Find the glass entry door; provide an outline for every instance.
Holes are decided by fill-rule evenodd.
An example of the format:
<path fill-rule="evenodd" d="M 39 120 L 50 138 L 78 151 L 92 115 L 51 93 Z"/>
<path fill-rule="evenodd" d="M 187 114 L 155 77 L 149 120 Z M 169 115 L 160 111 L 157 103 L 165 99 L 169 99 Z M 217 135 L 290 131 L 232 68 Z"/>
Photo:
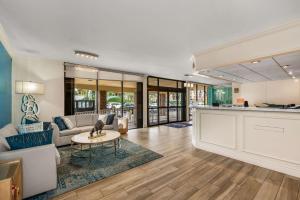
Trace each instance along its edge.
<path fill-rule="evenodd" d="M 159 92 L 159 123 L 162 124 L 164 123 L 168 123 L 168 92 Z"/>
<path fill-rule="evenodd" d="M 175 92 L 169 92 L 169 101 L 168 99 L 169 106 L 168 110 L 169 118 L 169 122 L 176 122 L 177 120 L 177 110 L 178 112 L 177 107 L 178 106 L 177 93 Z"/>
<path fill-rule="evenodd" d="M 185 103 L 186 99 L 186 88 L 182 87 L 184 86 L 182 81 L 167 79 L 160 78 L 156 77 L 148 77 L 148 82 L 147 86 L 148 94 L 147 98 L 148 102 L 148 126 L 150 126 L 170 123 L 174 122 L 185 121 L 186 117 L 185 118 L 186 113 L 185 109 L 187 108 Z"/>
<path fill-rule="evenodd" d="M 158 92 L 156 91 L 148 91 L 148 121 L 149 125 L 157 125 L 158 123 Z"/>

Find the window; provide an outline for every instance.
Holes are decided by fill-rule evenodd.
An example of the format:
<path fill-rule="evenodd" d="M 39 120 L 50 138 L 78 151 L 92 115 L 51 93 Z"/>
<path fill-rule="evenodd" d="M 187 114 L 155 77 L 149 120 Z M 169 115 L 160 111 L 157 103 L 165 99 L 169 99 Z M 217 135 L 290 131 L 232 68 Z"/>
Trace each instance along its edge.
<path fill-rule="evenodd" d="M 74 107 L 75 113 L 85 112 L 96 112 L 96 96 L 97 96 L 96 92 L 97 88 L 96 85 L 96 81 L 97 80 L 76 78 L 74 82 L 75 82 L 74 95 Z"/>
<path fill-rule="evenodd" d="M 91 113 L 108 114 L 113 113 L 120 117 L 124 117 L 128 118 L 128 128 L 139 128 L 143 127 L 143 76 L 115 72 L 101 71 L 82 66 L 79 69 L 77 65 L 65 63 L 65 83 L 64 87 L 65 95 L 65 115 L 71 115 L 85 113 Z"/>
<path fill-rule="evenodd" d="M 148 85 L 154 86 L 158 86 L 158 78 L 154 78 L 150 77 L 148 79 Z"/>
<path fill-rule="evenodd" d="M 177 88 L 177 81 L 170 80 L 164 79 L 159 79 L 159 85 L 160 87 L 164 87 Z"/>

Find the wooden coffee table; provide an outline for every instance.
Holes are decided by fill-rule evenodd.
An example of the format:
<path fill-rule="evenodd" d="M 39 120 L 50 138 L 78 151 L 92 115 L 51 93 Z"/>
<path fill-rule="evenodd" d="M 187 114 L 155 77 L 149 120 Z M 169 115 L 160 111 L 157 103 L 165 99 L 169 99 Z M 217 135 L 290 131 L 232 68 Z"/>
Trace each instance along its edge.
<path fill-rule="evenodd" d="M 102 133 L 105 133 L 105 135 L 95 138 L 91 139 L 89 138 L 90 134 L 90 132 L 87 132 L 81 133 L 72 137 L 71 139 L 72 155 L 75 156 L 80 157 L 84 157 L 77 154 L 73 151 L 74 149 L 82 151 L 85 150 L 89 150 L 89 160 L 91 163 L 92 155 L 92 146 L 94 145 L 105 144 L 103 143 L 113 142 L 113 146 L 115 151 L 115 157 L 116 155 L 117 149 L 119 142 L 120 137 L 120 133 L 116 131 L 108 130 L 102 130 Z M 80 144 L 81 149 L 75 148 L 73 145 L 76 144 Z M 85 148 L 84 150 L 83 146 L 86 145 L 88 146 L 88 149 Z M 95 132 L 94 135 L 96 134 Z"/>

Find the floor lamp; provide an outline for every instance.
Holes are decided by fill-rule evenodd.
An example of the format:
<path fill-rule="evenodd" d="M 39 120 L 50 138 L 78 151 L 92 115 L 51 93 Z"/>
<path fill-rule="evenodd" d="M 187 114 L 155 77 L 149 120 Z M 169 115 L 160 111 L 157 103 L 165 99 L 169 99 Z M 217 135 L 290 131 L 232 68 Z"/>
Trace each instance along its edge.
<path fill-rule="evenodd" d="M 37 121 L 39 120 L 38 116 L 39 112 L 39 108 L 36 100 L 33 95 L 39 95 L 44 94 L 44 86 L 43 84 L 29 81 L 16 81 L 16 85 L 15 89 L 17 94 L 23 94 L 21 107 L 21 111 L 24 113 L 21 120 L 21 124 L 25 124 L 26 120 Z"/>

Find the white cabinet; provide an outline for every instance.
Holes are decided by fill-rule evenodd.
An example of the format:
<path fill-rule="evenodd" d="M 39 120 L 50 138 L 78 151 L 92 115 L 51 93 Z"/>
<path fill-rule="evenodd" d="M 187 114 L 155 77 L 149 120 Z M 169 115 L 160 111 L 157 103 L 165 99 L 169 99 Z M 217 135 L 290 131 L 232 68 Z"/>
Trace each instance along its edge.
<path fill-rule="evenodd" d="M 256 154 L 297 164 L 300 164 L 300 119 L 275 118 L 261 117 L 256 117 L 244 116 L 244 132 L 243 149 L 247 152 Z"/>
<path fill-rule="evenodd" d="M 195 109 L 193 113 L 193 144 L 198 148 L 250 163 L 281 172 L 295 176 L 300 177 L 300 113 L 276 112 L 246 111 Z"/>
<path fill-rule="evenodd" d="M 202 141 L 229 148 L 236 148 L 236 117 L 235 115 L 225 114 L 216 114 L 202 113 L 200 117 L 200 128 L 201 136 L 200 136 Z"/>

